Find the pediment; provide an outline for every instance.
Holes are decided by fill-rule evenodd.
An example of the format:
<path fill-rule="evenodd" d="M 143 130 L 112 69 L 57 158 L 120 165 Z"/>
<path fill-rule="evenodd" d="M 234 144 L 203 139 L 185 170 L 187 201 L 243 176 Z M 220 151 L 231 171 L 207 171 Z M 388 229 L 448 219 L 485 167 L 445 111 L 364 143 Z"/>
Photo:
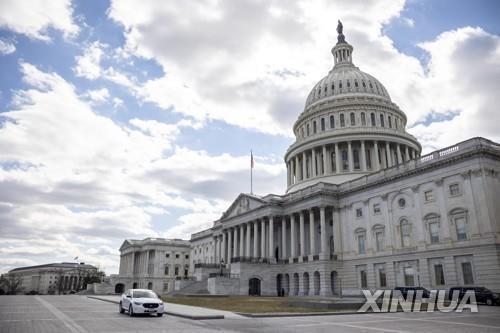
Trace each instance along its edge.
<path fill-rule="evenodd" d="M 240 194 L 237 198 L 231 205 L 226 212 L 222 215 L 222 219 L 226 219 L 238 216 L 252 210 L 264 205 L 266 202 L 259 198 L 251 195 L 245 194 Z"/>

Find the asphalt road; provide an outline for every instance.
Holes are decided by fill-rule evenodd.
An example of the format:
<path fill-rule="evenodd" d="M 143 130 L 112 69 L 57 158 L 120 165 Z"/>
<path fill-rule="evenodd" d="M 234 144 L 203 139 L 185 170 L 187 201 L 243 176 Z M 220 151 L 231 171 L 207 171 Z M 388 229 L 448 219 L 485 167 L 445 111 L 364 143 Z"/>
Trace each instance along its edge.
<path fill-rule="evenodd" d="M 0 332 L 12 332 L 29 333 L 33 332 L 48 333 L 68 332 L 73 333 L 108 332 L 216 332 L 297 332 L 439 332 L 500 332 L 500 307 L 480 306 L 479 313 L 411 313 L 365 314 L 325 316 L 245 319 L 234 319 L 195 321 L 166 315 L 161 318 L 155 317 L 135 317 L 131 318 L 124 314 L 119 314 L 115 304 L 73 295 L 71 296 L 0 296 Z"/>

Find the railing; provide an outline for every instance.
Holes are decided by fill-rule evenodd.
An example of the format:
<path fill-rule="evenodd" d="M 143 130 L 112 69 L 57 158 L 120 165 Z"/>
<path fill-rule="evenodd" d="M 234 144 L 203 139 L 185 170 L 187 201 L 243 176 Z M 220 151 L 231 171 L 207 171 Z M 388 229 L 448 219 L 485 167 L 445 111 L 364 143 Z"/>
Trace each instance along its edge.
<path fill-rule="evenodd" d="M 216 263 L 197 263 L 193 266 L 196 268 L 220 268 L 222 264 Z M 222 265 L 224 268 L 225 266 L 226 265 Z"/>
<path fill-rule="evenodd" d="M 217 277 L 232 278 L 239 279 L 240 275 L 239 274 L 225 273 L 209 273 L 208 277 L 211 278 Z"/>
<path fill-rule="evenodd" d="M 175 280 L 196 280 L 196 278 L 192 276 L 177 276 L 176 275 Z"/>
<path fill-rule="evenodd" d="M 235 257 L 231 258 L 231 263 L 263 263 L 267 264 L 271 263 L 270 259 L 268 258 L 252 257 L 248 257 L 242 256 L 240 257 Z"/>

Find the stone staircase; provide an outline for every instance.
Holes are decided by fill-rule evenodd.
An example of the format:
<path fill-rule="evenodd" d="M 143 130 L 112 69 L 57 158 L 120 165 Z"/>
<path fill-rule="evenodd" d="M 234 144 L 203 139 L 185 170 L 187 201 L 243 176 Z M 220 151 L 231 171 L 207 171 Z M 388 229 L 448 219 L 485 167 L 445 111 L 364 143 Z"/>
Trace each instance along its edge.
<path fill-rule="evenodd" d="M 193 281 L 193 283 L 187 285 L 182 288 L 183 289 L 178 290 L 174 290 L 168 293 L 169 296 L 195 295 L 209 295 L 209 292 L 207 288 L 207 279 L 204 279 L 200 281 Z"/>

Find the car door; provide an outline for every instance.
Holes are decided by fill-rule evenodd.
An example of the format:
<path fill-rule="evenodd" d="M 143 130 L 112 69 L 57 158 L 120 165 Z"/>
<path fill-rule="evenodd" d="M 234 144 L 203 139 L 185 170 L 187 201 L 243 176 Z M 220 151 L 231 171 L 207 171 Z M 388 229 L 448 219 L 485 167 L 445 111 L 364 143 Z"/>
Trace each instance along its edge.
<path fill-rule="evenodd" d="M 127 290 L 122 297 L 122 307 L 127 310 L 130 304 L 130 298 L 127 296 L 131 295 L 131 294 L 130 290 Z"/>

